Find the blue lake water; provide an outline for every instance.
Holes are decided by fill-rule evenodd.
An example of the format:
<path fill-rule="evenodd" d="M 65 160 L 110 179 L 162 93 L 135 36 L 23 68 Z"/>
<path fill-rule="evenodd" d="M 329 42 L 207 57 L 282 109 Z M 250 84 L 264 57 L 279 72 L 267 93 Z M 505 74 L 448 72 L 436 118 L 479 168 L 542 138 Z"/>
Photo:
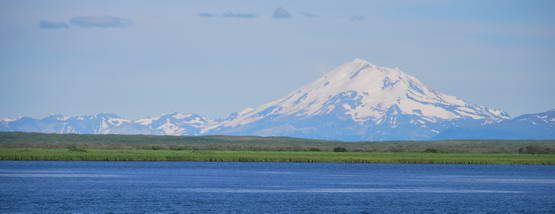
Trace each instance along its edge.
<path fill-rule="evenodd" d="M 163 213 L 555 213 L 555 166 L 487 165 L 366 164 L 313 164 L 291 163 L 229 163 L 183 162 L 51 162 L 44 161 L 24 162 L 0 161 L 0 213 L 150 213 L 154 212 Z"/>

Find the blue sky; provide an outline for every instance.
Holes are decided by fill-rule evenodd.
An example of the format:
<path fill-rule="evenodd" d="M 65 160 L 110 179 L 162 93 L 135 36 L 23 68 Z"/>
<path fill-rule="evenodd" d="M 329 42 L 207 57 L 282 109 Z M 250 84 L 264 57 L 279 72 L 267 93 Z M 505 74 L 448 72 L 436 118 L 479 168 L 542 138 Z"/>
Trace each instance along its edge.
<path fill-rule="evenodd" d="M 416 77 L 429 86 L 476 104 L 502 109 L 513 115 L 545 111 L 555 107 L 555 1 L 449 1 L 445 0 L 383 1 L 141 1 L 134 0 L 94 1 L 15 1 L 0 1 L 0 117 L 30 116 L 39 117 L 59 113 L 74 115 L 112 112 L 130 118 L 158 115 L 165 112 L 190 112 L 212 117 L 222 117 L 246 107 L 254 107 L 281 97 L 315 79 L 328 70 L 355 58 L 363 58 L 377 65 L 396 67 Z M 277 17 L 273 12 L 282 7 Z"/>

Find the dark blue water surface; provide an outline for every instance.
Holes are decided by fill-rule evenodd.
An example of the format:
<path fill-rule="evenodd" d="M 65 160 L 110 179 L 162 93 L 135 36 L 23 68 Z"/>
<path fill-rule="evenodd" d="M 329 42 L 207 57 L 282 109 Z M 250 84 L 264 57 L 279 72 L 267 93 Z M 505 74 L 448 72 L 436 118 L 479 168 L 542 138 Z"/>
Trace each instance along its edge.
<path fill-rule="evenodd" d="M 0 212 L 5 213 L 108 213 L 258 213 L 555 213 L 555 166 L 470 165 L 338 164 L 262 163 L 155 162 L 22 162 L 0 161 Z"/>

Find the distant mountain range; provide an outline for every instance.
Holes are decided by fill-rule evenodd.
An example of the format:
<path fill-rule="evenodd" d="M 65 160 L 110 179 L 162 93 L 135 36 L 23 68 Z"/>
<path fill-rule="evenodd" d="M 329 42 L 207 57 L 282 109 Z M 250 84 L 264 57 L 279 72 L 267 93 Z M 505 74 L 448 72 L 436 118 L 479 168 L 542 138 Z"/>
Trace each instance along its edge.
<path fill-rule="evenodd" d="M 376 66 L 362 59 L 355 59 L 336 68 L 315 81 L 293 92 L 282 98 L 255 108 L 248 108 L 240 112 L 231 114 L 227 119 L 211 120 L 195 114 L 171 113 L 155 117 L 136 120 L 129 120 L 114 114 L 103 114 L 69 117 L 61 115 L 54 115 L 41 119 L 27 117 L 0 119 L 0 131 L 40 132 L 49 133 L 112 134 L 185 135 L 233 135 L 284 136 L 319 139 L 358 141 L 454 139 L 555 139 L 555 110 L 534 114 L 527 114 L 512 118 L 504 111 L 473 104 L 430 88 L 415 78 L 397 69 Z"/>

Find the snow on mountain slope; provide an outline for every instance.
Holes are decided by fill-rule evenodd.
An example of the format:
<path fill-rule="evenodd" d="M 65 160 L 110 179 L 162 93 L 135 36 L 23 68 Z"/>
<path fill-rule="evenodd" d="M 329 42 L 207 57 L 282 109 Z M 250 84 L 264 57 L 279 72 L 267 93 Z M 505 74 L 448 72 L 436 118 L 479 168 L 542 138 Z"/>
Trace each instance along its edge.
<path fill-rule="evenodd" d="M 541 125 L 553 128 L 555 128 L 555 109 L 552 109 L 552 110 L 544 112 L 533 114 L 525 114 L 514 118 L 512 121 L 517 122 L 529 123 L 531 126 Z"/>
<path fill-rule="evenodd" d="M 521 115 L 510 120 L 506 120 L 499 123 L 489 124 L 479 127 L 469 127 L 453 128 L 445 131 L 434 137 L 435 140 L 456 139 L 507 139 L 538 140 L 555 139 L 555 110 L 532 114 L 527 114 Z"/>
<path fill-rule="evenodd" d="M 11 120 L 0 128 L 1 131 L 12 131 L 35 132 L 58 133 L 69 133 L 92 134 L 110 134 L 127 132 L 130 130 L 123 128 L 129 125 L 132 122 L 113 114 L 102 113 L 94 115 L 70 117 L 62 115 L 53 115 L 40 119 L 36 119 L 28 117 L 23 117 Z"/>
<path fill-rule="evenodd" d="M 51 133 L 176 135 L 238 135 L 283 136 L 351 141 L 370 140 L 417 140 L 440 139 L 555 139 L 555 111 L 524 115 L 512 119 L 503 111 L 469 103 L 456 97 L 442 93 L 427 86 L 414 77 L 394 68 L 379 67 L 361 59 L 355 59 L 336 68 L 314 81 L 282 98 L 255 108 L 247 108 L 242 111 L 231 114 L 227 119 L 210 120 L 195 114 L 171 113 L 132 121 L 113 114 L 103 114 L 69 117 L 61 115 L 55 115 L 40 119 L 25 117 L 0 120 L 0 131 L 46 132 Z"/>
<path fill-rule="evenodd" d="M 270 118 L 276 123 L 282 118 L 290 121 L 282 121 L 289 124 L 289 130 L 298 128 L 290 124 L 298 120 L 307 120 L 311 118 L 329 115 L 335 115 L 343 120 L 347 119 L 361 125 L 374 126 L 389 122 L 389 127 L 393 128 L 397 126 L 398 117 L 391 117 L 397 114 L 411 117 L 408 122 L 418 124 L 437 123 L 446 121 L 461 120 L 479 120 L 483 123 L 499 122 L 510 118 L 508 114 L 502 111 L 481 106 L 470 104 L 458 98 L 440 92 L 425 85 L 417 79 L 395 68 L 389 68 L 373 65 L 363 59 L 356 59 L 351 62 L 346 63 L 327 73 L 322 77 L 306 86 L 291 93 L 285 97 L 263 105 L 253 110 L 249 109 L 238 114 L 232 119 L 216 126 L 207 128 L 204 132 L 208 133 L 222 131 L 229 129 L 233 130 L 237 127 L 246 126 L 261 121 L 266 121 Z M 246 134 L 256 134 L 261 132 L 256 132 Z M 433 130 L 438 133 L 441 130 Z M 240 128 L 236 130 L 244 130 Z"/>
<path fill-rule="evenodd" d="M 4 119 L 0 120 L 0 131 L 42 132 L 49 133 L 58 133 L 62 134 L 67 133 L 90 134 L 138 134 L 161 135 L 198 135 L 201 129 L 212 122 L 198 115 L 192 114 L 172 113 L 164 114 L 158 117 L 141 119 L 134 121 L 126 119 L 114 114 L 100 113 L 102 114 L 69 117 L 62 115 L 54 115 L 39 119 L 25 117 L 14 119 Z"/>
<path fill-rule="evenodd" d="M 514 118 L 514 119 L 502 122 L 503 123 L 494 124 L 493 127 L 499 130 L 506 130 L 512 133 L 518 133 L 520 139 L 555 139 L 555 109 L 545 112 L 538 113 L 532 114 L 525 114 Z M 512 137 L 504 137 L 504 139 L 516 139 L 516 137 Z"/>
<path fill-rule="evenodd" d="M 202 128 L 209 125 L 214 122 L 203 117 L 199 115 L 193 114 L 186 114 L 174 112 L 160 115 L 161 116 L 156 117 L 140 119 L 133 122 L 147 127 L 155 132 L 155 134 L 170 135 L 199 135 Z"/>

